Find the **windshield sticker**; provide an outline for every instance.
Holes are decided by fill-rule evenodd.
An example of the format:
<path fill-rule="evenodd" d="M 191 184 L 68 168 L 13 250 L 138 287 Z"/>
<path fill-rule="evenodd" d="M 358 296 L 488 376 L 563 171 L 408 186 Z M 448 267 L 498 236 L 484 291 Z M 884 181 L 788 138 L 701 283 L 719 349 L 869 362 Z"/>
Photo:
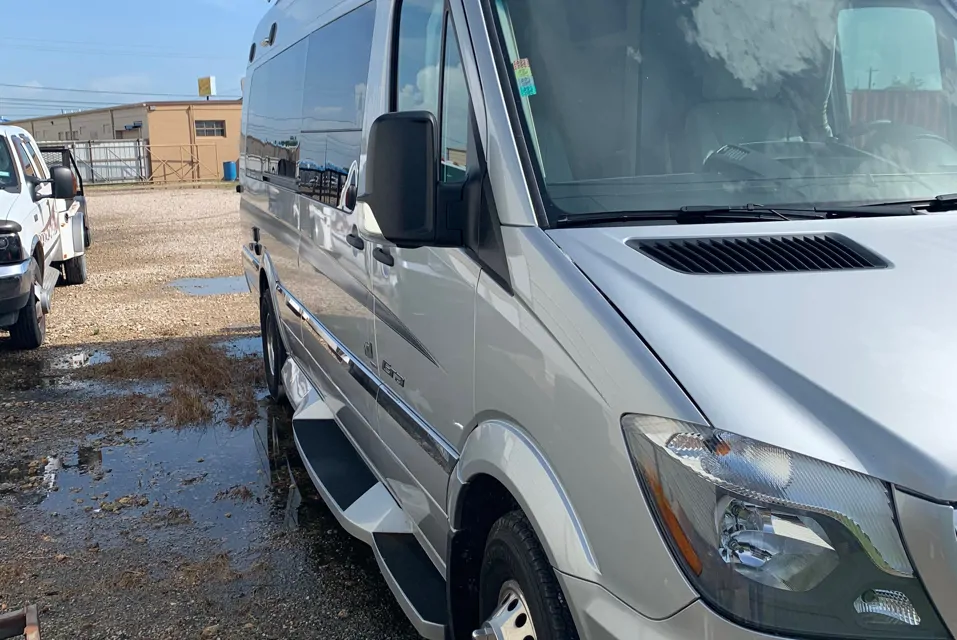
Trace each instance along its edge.
<path fill-rule="evenodd" d="M 0 177 L 5 178 L 7 178 L 11 176 L 11 173 L 6 171 L 0 171 Z"/>
<path fill-rule="evenodd" d="M 537 94 L 537 90 L 528 59 L 517 59 L 513 64 L 515 74 L 519 89 L 520 95 L 524 97 L 532 96 Z"/>

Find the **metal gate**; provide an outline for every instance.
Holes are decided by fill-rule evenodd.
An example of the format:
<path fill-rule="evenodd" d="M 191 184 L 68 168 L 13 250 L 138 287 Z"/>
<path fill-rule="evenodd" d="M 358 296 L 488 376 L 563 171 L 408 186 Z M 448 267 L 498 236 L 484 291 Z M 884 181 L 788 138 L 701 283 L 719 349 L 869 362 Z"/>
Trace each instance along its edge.
<path fill-rule="evenodd" d="M 55 146 L 67 149 L 71 152 L 83 182 L 89 185 L 102 184 L 147 183 L 179 183 L 221 179 L 223 174 L 219 161 L 219 149 L 215 144 L 151 145 L 147 140 L 113 140 L 109 141 L 61 141 L 45 143 L 40 142 L 40 146 Z"/>

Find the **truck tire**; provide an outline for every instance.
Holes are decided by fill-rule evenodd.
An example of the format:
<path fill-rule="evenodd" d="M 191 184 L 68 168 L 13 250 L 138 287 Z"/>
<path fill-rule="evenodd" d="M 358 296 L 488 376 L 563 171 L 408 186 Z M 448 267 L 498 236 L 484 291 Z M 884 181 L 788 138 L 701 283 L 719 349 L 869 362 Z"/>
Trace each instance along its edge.
<path fill-rule="evenodd" d="M 35 258 L 31 262 L 34 274 L 34 291 L 25 307 L 20 310 L 17 321 L 10 329 L 11 341 L 15 349 L 30 350 L 39 348 L 44 343 L 46 332 L 46 320 L 37 291 L 42 288 L 43 278 L 41 270 Z"/>
<path fill-rule="evenodd" d="M 84 247 L 87 249 L 91 247 L 93 242 L 93 236 L 92 231 L 90 227 L 84 227 Z"/>
<path fill-rule="evenodd" d="M 87 280 L 87 266 L 86 255 L 84 254 L 63 262 L 65 280 L 66 284 L 71 286 L 84 284 Z"/>
<path fill-rule="evenodd" d="M 505 515 L 494 524 L 488 538 L 480 572 L 479 591 L 479 610 L 484 626 L 473 633 L 472 638 L 489 640 L 502 637 L 541 640 L 577 640 L 579 637 L 563 594 L 550 564 L 529 521 L 521 511 L 514 511 Z"/>

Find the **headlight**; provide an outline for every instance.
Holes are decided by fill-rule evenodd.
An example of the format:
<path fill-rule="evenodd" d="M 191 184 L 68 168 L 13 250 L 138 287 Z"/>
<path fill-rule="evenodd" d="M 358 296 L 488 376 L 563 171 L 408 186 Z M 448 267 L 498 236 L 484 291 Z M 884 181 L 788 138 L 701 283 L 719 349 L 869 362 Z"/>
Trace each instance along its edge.
<path fill-rule="evenodd" d="M 708 427 L 648 416 L 629 415 L 621 419 L 626 441 L 647 498 L 659 522 L 660 528 L 690 581 L 711 606 L 738 623 L 770 632 L 834 638 L 949 638 L 914 571 L 902 544 L 888 487 L 879 480 L 776 447 Z"/>
<path fill-rule="evenodd" d="M 23 260 L 21 245 L 18 234 L 0 234 L 0 264 L 9 263 L 17 263 Z"/>

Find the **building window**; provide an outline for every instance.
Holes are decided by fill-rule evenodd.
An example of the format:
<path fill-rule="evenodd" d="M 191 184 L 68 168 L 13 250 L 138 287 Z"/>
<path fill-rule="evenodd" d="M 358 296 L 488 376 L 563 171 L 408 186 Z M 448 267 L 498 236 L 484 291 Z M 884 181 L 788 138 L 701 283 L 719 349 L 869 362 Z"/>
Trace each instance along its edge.
<path fill-rule="evenodd" d="M 225 137 L 225 120 L 204 120 L 195 122 L 196 137 Z"/>

